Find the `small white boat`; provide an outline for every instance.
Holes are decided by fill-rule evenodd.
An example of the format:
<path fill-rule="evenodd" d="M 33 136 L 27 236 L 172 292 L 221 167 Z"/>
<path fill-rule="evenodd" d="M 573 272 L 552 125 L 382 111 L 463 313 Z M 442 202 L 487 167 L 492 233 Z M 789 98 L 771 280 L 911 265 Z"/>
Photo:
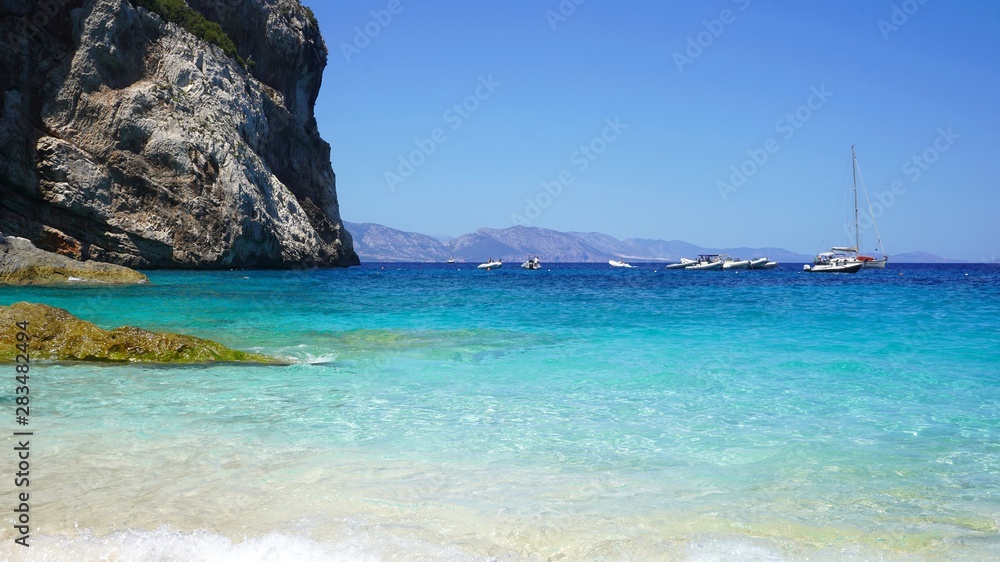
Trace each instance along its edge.
<path fill-rule="evenodd" d="M 704 255 L 699 255 L 698 259 L 693 263 L 687 266 L 684 270 L 719 270 L 723 269 L 725 263 L 722 255 L 712 254 L 706 254 Z"/>
<path fill-rule="evenodd" d="M 448 264 L 454 264 L 455 262 L 455 261 L 454 257 L 450 257 L 447 261 Z"/>
<path fill-rule="evenodd" d="M 484 269 L 489 270 L 494 269 L 498 269 L 502 267 L 502 260 L 497 260 L 495 261 L 491 258 L 488 262 L 477 265 L 477 269 Z"/>
<path fill-rule="evenodd" d="M 622 260 L 609 260 L 609 264 L 613 267 L 628 268 L 632 268 L 633 266 L 629 264 L 628 264 Z"/>
<path fill-rule="evenodd" d="M 750 260 L 749 269 L 764 269 L 769 262 L 768 258 L 764 257 L 765 258 L 758 258 Z"/>
<path fill-rule="evenodd" d="M 665 266 L 665 269 L 683 269 L 698 262 L 697 261 L 686 258 L 681 258 L 680 262 L 671 264 Z"/>
<path fill-rule="evenodd" d="M 775 268 L 780 264 L 777 262 L 772 262 L 768 261 L 768 262 L 759 267 L 754 269 L 771 269 Z"/>
<path fill-rule="evenodd" d="M 744 260 L 734 259 L 727 255 L 722 256 L 723 266 L 723 270 L 740 269 L 748 269 L 751 263 L 750 260 Z"/>
<path fill-rule="evenodd" d="M 684 269 L 686 270 L 722 270 L 724 265 L 722 261 L 718 261 L 716 262 L 711 262 L 697 263 L 689 266 Z"/>
<path fill-rule="evenodd" d="M 859 255 L 858 260 L 863 262 L 863 269 L 872 269 L 876 268 L 881 269 L 885 269 L 887 262 L 889 256 L 885 255 L 881 258 L 876 258 L 864 255 Z"/>
<path fill-rule="evenodd" d="M 534 270 L 538 270 L 542 267 L 539 259 L 537 256 L 529 259 L 520 265 L 522 269 Z"/>

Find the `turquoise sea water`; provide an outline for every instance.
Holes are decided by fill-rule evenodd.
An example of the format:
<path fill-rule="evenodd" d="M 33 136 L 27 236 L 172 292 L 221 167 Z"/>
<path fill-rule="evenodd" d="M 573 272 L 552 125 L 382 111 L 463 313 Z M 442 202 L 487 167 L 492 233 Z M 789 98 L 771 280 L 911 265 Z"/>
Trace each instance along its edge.
<path fill-rule="evenodd" d="M 205 337 L 239 348 L 288 358 L 289 367 L 35 364 L 32 379 L 32 556 L 12 543 L 13 530 L 5 524 L 0 558 L 41 560 L 372 560 L 395 559 L 496 560 L 986 560 L 1000 557 L 1000 267 L 983 265 L 905 266 L 841 276 L 800 273 L 797 265 L 774 271 L 712 272 L 665 271 L 652 264 L 625 271 L 597 265 L 555 265 L 539 271 L 477 271 L 469 266 L 373 264 L 347 270 L 292 272 L 151 272 L 148 287 L 0 288 L 0 306 L 23 300 L 55 305 L 106 328 L 126 324 Z M 2 394 L 13 425 L 12 376 Z"/>

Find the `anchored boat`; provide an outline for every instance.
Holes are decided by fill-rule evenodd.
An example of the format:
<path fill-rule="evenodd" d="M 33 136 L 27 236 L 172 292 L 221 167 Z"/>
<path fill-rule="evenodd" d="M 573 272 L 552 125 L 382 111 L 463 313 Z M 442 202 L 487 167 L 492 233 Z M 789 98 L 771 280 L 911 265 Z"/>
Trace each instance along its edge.
<path fill-rule="evenodd" d="M 684 270 L 719 270 L 723 269 L 725 263 L 723 257 L 717 254 L 705 254 L 703 255 L 699 255 L 697 260 L 692 264 L 688 265 Z"/>
<path fill-rule="evenodd" d="M 534 270 L 538 270 L 542 267 L 539 259 L 537 256 L 529 259 L 520 265 L 522 269 Z"/>
<path fill-rule="evenodd" d="M 489 270 L 494 269 L 498 269 L 502 267 L 502 260 L 498 260 L 494 261 L 491 257 L 488 262 L 478 265 L 476 269 L 484 269 Z"/>
<path fill-rule="evenodd" d="M 664 269 L 682 269 L 686 268 L 691 265 L 692 265 L 698 262 L 687 258 L 681 258 L 680 262 L 666 265 Z"/>
<path fill-rule="evenodd" d="M 863 268 L 885 268 L 889 256 L 883 253 L 882 259 L 860 254 L 860 241 L 858 195 L 858 177 L 859 173 L 855 149 L 852 144 L 851 154 L 854 206 L 854 246 L 840 247 L 836 246 L 832 248 L 830 252 L 824 252 L 817 255 L 812 265 L 804 265 L 803 270 L 807 272 L 836 273 L 855 273 Z M 865 189 L 862 183 L 872 222 L 875 227 L 880 249 L 882 245 L 866 188 Z"/>

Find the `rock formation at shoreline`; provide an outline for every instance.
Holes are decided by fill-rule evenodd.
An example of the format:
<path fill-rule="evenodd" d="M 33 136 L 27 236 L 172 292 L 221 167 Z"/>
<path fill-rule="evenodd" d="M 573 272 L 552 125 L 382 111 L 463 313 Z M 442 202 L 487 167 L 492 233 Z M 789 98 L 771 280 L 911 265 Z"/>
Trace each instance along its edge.
<path fill-rule="evenodd" d="M 267 356 L 233 350 L 212 341 L 183 335 L 150 332 L 139 328 L 127 326 L 108 331 L 74 316 L 65 310 L 45 305 L 21 302 L 0 308 L 0 342 L 16 342 L 17 322 L 28 322 L 29 348 L 31 360 L 182 363 L 227 362 L 246 362 L 276 364 L 281 362 Z M 17 351 L 12 343 L 0 349 L 0 362 L 14 360 Z"/>
<path fill-rule="evenodd" d="M 80 283 L 132 284 L 149 282 L 144 274 L 122 266 L 92 261 L 81 262 L 58 254 L 37 249 L 27 239 L 0 236 L 0 285 L 20 285 Z"/>
<path fill-rule="evenodd" d="M 0 195 L 0 231 L 31 240 L 38 247 L 80 260 L 89 259 L 140 268 L 280 268 L 345 266 L 359 263 L 351 240 L 341 221 L 328 144 L 320 138 L 313 112 L 328 53 L 312 13 L 296 0 L 59 0 L 0 0 Z M 164 6 L 196 16 L 181 27 L 144 6 L 169 14 Z M 232 57 L 217 45 L 222 37 L 236 47 Z"/>

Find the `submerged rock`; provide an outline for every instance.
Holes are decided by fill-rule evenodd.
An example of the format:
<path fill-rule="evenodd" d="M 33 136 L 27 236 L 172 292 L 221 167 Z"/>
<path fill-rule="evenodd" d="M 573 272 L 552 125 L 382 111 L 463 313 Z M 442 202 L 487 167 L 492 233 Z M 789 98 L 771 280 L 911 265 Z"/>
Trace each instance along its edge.
<path fill-rule="evenodd" d="M 0 307 L 0 341 L 5 343 L 0 349 L 0 361 L 13 361 L 18 351 L 14 344 L 19 329 L 15 323 L 28 321 L 29 353 L 32 360 L 182 363 L 227 362 L 245 362 L 277 364 L 282 362 L 267 356 L 233 350 L 215 342 L 189 336 L 153 332 L 130 326 L 104 330 L 89 322 L 79 319 L 65 310 L 42 304 L 20 302 L 7 307 Z"/>
<path fill-rule="evenodd" d="M 192 0 L 177 2 L 126 0 L 0 0 L 0 223 L 3 233 L 30 239 L 39 248 L 83 260 L 90 259 L 138 268 L 280 268 L 345 266 L 359 263 L 350 237 L 341 221 L 329 146 L 319 135 L 313 109 L 329 54 L 313 16 L 298 0 Z M 188 25 L 171 23 L 158 14 L 168 4 L 188 11 Z"/>
<path fill-rule="evenodd" d="M 23 285 L 75 283 L 94 283 L 125 284 L 148 283 L 148 278 L 143 274 L 123 266 L 91 261 L 80 262 L 58 254 L 37 249 L 28 239 L 0 236 L 0 284 Z"/>

